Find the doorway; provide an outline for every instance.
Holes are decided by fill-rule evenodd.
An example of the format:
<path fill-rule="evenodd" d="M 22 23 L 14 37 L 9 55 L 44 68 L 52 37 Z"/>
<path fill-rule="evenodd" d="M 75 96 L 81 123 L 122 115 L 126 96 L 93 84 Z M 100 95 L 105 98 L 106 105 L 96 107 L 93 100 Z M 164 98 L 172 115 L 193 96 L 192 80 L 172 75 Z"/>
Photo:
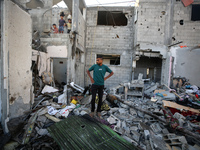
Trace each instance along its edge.
<path fill-rule="evenodd" d="M 64 82 L 66 85 L 67 81 L 67 58 L 52 58 L 52 64 L 51 62 L 52 66 L 52 70 L 54 77 L 55 83 L 63 84 Z"/>
<path fill-rule="evenodd" d="M 137 79 L 140 72 L 141 73 L 143 74 L 143 78 L 146 79 L 150 78 L 150 80 L 156 82 L 160 82 L 161 80 L 161 73 L 162 63 L 162 59 L 158 57 L 153 57 L 141 56 L 139 60 L 136 62 L 136 66 L 134 73 L 134 78 Z"/>

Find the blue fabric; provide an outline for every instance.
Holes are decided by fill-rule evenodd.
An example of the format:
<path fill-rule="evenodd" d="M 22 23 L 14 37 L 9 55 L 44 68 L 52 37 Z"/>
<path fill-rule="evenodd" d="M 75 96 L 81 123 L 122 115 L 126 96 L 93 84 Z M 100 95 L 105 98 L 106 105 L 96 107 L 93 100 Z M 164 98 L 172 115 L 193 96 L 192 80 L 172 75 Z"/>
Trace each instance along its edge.
<path fill-rule="evenodd" d="M 64 31 L 64 26 L 59 26 L 59 31 Z"/>

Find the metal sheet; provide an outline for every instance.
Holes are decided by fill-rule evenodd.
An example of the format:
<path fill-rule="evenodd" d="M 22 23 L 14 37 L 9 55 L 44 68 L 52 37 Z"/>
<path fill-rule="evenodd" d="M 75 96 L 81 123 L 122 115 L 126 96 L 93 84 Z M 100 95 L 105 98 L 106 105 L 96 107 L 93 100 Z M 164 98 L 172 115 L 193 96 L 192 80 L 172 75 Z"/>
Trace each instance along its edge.
<path fill-rule="evenodd" d="M 136 149 L 133 145 L 121 137 L 110 128 L 109 127 L 94 120 L 86 115 L 86 116 L 82 117 L 78 116 L 72 116 L 60 122 L 56 123 L 49 128 L 48 129 L 49 132 L 54 139 L 58 144 L 62 150 L 71 149 L 83 149 L 83 150 L 87 149 L 100 150 L 104 149 L 109 150 L 117 150 L 121 149 L 132 150 Z"/>

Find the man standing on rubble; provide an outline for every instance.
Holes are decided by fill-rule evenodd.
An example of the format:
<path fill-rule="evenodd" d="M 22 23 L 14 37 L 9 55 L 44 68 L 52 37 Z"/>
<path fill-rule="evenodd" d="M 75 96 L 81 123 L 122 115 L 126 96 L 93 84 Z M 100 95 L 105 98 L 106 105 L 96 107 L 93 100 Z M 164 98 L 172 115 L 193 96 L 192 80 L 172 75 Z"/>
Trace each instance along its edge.
<path fill-rule="evenodd" d="M 92 83 L 92 96 L 91 107 L 91 111 L 90 116 L 93 117 L 94 115 L 95 105 L 96 93 L 98 92 L 99 101 L 98 103 L 97 112 L 97 116 L 100 117 L 101 117 L 101 109 L 103 93 L 104 85 L 104 81 L 106 80 L 114 74 L 112 70 L 107 66 L 103 64 L 103 60 L 102 56 L 98 55 L 96 60 L 96 64 L 95 64 L 87 70 L 88 77 L 89 76 Z M 106 72 L 107 72 L 111 73 L 106 77 L 104 78 Z M 90 73 L 90 71 L 93 71 L 93 79 Z"/>

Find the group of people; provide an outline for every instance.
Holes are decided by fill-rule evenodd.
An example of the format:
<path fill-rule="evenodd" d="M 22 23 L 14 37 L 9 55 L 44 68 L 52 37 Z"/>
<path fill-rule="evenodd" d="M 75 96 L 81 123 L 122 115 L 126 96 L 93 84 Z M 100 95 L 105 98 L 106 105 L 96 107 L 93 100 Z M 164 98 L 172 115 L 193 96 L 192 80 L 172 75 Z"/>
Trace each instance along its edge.
<path fill-rule="evenodd" d="M 91 109 L 91 111 L 90 116 L 93 117 L 95 116 L 95 112 L 94 114 L 95 108 L 95 104 L 96 94 L 98 93 L 99 100 L 96 112 L 96 115 L 99 117 L 101 117 L 101 109 L 102 101 L 104 86 L 104 81 L 111 77 L 114 74 L 112 70 L 107 66 L 103 64 L 103 57 L 100 55 L 98 55 L 96 59 L 96 64 L 90 67 L 87 71 L 87 73 L 90 79 L 92 84 L 92 89 L 91 87 L 92 92 Z M 70 33 L 71 29 L 71 17 L 68 16 L 68 23 L 65 22 L 64 17 L 65 16 L 63 12 L 60 15 L 59 26 L 59 30 L 56 26 L 56 24 L 53 24 L 53 29 L 54 33 L 63 33 L 64 31 L 64 27 L 67 26 L 67 33 Z M 110 73 L 109 74 L 106 78 L 105 76 L 106 72 Z M 93 78 L 90 73 L 92 70 L 93 72 Z"/>
<path fill-rule="evenodd" d="M 62 12 L 61 11 L 59 23 L 59 28 L 57 28 L 56 24 L 53 24 L 53 28 L 51 28 L 53 31 L 53 33 L 63 33 L 64 31 L 64 27 L 67 27 L 67 33 L 70 33 L 72 24 L 71 15 L 68 16 L 68 20 L 67 24 L 66 21 L 64 19 L 65 14 Z"/>

